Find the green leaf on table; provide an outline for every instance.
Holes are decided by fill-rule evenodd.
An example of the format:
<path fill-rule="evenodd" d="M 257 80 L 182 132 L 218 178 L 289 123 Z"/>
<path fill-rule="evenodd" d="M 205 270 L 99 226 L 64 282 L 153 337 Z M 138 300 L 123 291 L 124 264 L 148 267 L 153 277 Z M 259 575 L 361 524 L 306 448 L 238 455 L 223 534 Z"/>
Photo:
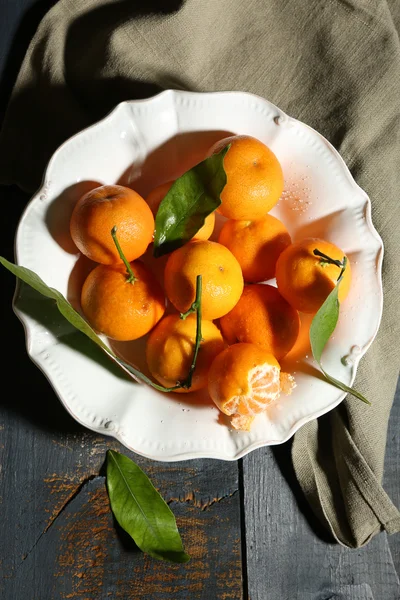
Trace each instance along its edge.
<path fill-rule="evenodd" d="M 367 404 L 371 404 L 362 394 L 333 377 L 328 374 L 322 367 L 321 360 L 323 351 L 327 343 L 336 327 L 339 318 L 340 304 L 338 297 L 339 286 L 342 276 L 341 274 L 334 288 L 328 296 L 314 317 L 311 324 L 309 335 L 312 353 L 326 379 L 333 385 L 341 390 L 351 394 Z"/>
<path fill-rule="evenodd" d="M 204 224 L 206 217 L 218 208 L 221 203 L 220 195 L 226 183 L 226 175 L 223 164 L 224 158 L 231 145 L 228 145 L 219 152 L 214 154 L 187 171 L 175 181 L 161 202 L 156 215 L 153 253 L 155 257 L 159 257 L 180 247 L 193 238 L 198 231 Z"/>
<path fill-rule="evenodd" d="M 107 454 L 106 483 L 112 512 L 120 526 L 131 536 L 138 547 L 144 552 L 155 558 L 176 563 L 187 563 L 191 557 L 185 553 L 174 515 L 169 507 L 143 471 L 129 457 L 108 449 Z"/>

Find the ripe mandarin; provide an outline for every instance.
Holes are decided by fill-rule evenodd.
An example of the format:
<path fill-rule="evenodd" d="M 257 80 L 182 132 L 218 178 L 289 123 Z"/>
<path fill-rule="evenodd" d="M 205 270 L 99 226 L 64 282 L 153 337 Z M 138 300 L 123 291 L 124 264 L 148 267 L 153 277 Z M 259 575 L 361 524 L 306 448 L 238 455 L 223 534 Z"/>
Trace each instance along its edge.
<path fill-rule="evenodd" d="M 218 241 L 229 249 L 237 259 L 241 267 L 245 281 L 251 283 L 261 282 L 274 278 L 277 259 L 281 253 L 291 242 L 291 237 L 282 221 L 269 214 L 256 221 L 244 220 L 239 221 L 230 219 L 226 220 L 220 232 Z"/>
<path fill-rule="evenodd" d="M 298 312 L 282 297 L 276 287 L 266 284 L 251 284 L 245 286 L 241 298 L 232 310 L 221 318 L 219 322 L 225 339 L 230 344 L 241 342 L 253 343 L 265 349 L 278 360 L 284 357 L 293 347 L 298 337 L 300 328 L 300 320 Z"/>
<path fill-rule="evenodd" d="M 146 346 L 146 359 L 149 370 L 153 377 L 162 385 L 166 387 L 171 387 L 185 380 L 188 375 L 194 353 L 196 338 L 196 314 L 191 314 L 185 319 L 181 319 L 179 315 L 173 314 L 164 317 L 157 325 L 150 334 Z M 224 348 L 223 338 L 218 328 L 211 321 L 201 320 L 202 339 L 190 389 L 179 388 L 175 391 L 182 393 L 198 390 L 207 386 L 208 370 L 213 360 Z"/>
<path fill-rule="evenodd" d="M 284 179 L 281 165 L 277 157 L 269 147 L 256 138 L 246 135 L 234 135 L 219 141 L 210 149 L 209 154 L 219 152 L 229 144 L 231 145 L 224 158 L 224 167 L 227 178 L 226 184 L 221 194 L 222 203 L 217 210 L 227 218 L 238 220 L 254 220 L 264 217 L 277 203 L 282 193 L 284 185 Z"/>
<path fill-rule="evenodd" d="M 81 307 L 84 315 L 95 331 L 112 339 L 120 341 L 128 341 L 137 339 L 145 335 L 154 327 L 164 314 L 166 304 L 164 292 L 158 282 L 147 268 L 139 260 L 129 264 L 136 278 L 132 283 L 128 281 L 128 274 L 124 264 L 108 265 L 99 265 L 92 270 L 84 281 L 81 293 Z"/>
<path fill-rule="evenodd" d="M 276 279 L 278 288 L 283 297 L 298 311 L 306 313 L 316 313 L 334 287 L 341 272 L 341 268 L 314 254 L 314 248 L 335 260 L 342 261 L 345 255 L 343 251 L 331 242 L 317 238 L 305 238 L 291 245 L 282 252 L 278 259 L 276 267 Z M 351 283 L 351 266 L 348 260 L 343 278 L 339 285 L 339 301 L 341 302 L 347 297 Z"/>
<path fill-rule="evenodd" d="M 195 300 L 196 280 L 197 275 L 202 275 L 202 315 L 204 319 L 213 320 L 219 318 L 231 310 L 239 300 L 243 290 L 243 278 L 239 263 L 230 251 L 224 246 L 218 243 L 207 240 L 193 240 L 171 253 L 167 261 L 164 274 L 164 285 L 167 296 L 171 302 L 179 312 L 186 312 Z"/>
<path fill-rule="evenodd" d="M 115 225 L 118 229 L 119 241 L 124 255 L 129 262 L 142 256 L 153 239 L 154 229 L 154 217 L 146 201 L 135 191 L 124 186 L 116 185 L 104 185 L 96 188 L 83 195 L 76 203 L 70 221 L 70 234 L 79 251 L 93 261 L 103 264 L 116 264 L 122 262 L 113 240 L 110 232 Z"/>

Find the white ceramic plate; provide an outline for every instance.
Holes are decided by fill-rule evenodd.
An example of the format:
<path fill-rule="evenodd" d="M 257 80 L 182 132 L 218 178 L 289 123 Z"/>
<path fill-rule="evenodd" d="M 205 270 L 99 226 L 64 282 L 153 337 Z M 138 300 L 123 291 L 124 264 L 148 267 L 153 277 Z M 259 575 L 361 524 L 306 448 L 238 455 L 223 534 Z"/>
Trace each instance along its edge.
<path fill-rule="evenodd" d="M 306 125 L 288 116 L 265 99 L 243 92 L 199 93 L 167 91 L 147 100 L 122 102 L 104 119 L 66 141 L 55 153 L 49 163 L 42 186 L 29 203 L 20 221 L 16 238 L 16 261 L 34 271 L 49 285 L 61 291 L 76 308 L 80 282 L 90 266 L 77 252 L 68 235 L 69 217 L 77 198 L 85 191 L 100 184 L 120 183 L 131 186 L 144 196 L 156 185 L 179 175 L 202 159 L 213 142 L 231 133 L 253 135 L 269 145 L 281 161 L 285 179 L 285 190 L 278 204 L 271 212 L 285 223 L 294 240 L 309 236 L 322 237 L 333 242 L 348 254 L 353 268 L 353 281 L 350 294 L 342 306 L 338 326 L 323 355 L 324 366 L 328 373 L 349 385 L 353 383 L 359 361 L 373 341 L 379 327 L 382 310 L 381 266 L 384 246 L 371 221 L 369 197 L 355 182 L 339 154 L 321 135 Z M 303 336 L 281 367 L 294 373 L 297 384 L 292 396 L 284 396 L 264 414 L 257 417 L 250 433 L 230 430 L 228 422 L 205 394 L 163 394 L 143 384 L 136 384 L 110 362 L 96 346 L 72 329 L 45 299 L 41 299 L 25 285 L 17 285 L 13 308 L 25 327 L 28 355 L 47 377 L 64 406 L 76 420 L 91 430 L 113 436 L 136 453 L 161 461 L 174 461 L 200 457 L 234 460 L 259 447 L 285 442 L 305 423 L 331 410 L 346 396 L 319 376 L 308 345 L 307 327 L 311 319 L 303 318 Z M 144 340 L 129 344 L 119 344 L 114 349 L 143 368 Z"/>

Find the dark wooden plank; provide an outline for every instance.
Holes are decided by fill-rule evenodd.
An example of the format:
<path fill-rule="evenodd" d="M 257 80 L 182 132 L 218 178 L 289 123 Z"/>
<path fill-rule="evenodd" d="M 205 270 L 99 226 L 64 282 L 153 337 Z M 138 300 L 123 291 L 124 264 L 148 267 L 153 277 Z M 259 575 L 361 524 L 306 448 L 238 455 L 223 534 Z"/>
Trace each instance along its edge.
<path fill-rule="evenodd" d="M 101 600 L 109 597 L 155 599 L 178 598 L 224 598 L 242 598 L 240 535 L 240 514 L 237 473 L 237 464 L 198 460 L 172 464 L 158 463 L 133 455 L 114 440 L 75 428 L 75 424 L 59 414 L 58 421 L 41 428 L 39 413 L 37 423 L 30 422 L 29 413 L 14 413 L 3 407 L 1 424 L 2 506 L 2 532 L 0 540 L 1 571 L 3 580 L 2 598 L 9 600 L 26 597 L 44 600 L 58 598 L 84 598 L 88 600 Z M 113 448 L 129 455 L 148 473 L 175 513 L 185 546 L 193 558 L 188 565 L 178 566 L 159 562 L 144 556 L 114 522 L 109 507 L 102 468 L 107 448 Z M 49 396 L 48 384 L 42 376 L 33 386 L 39 398 Z M 25 387 L 14 383 L 14 388 L 28 404 L 31 400 L 29 379 Z M 28 380 L 30 371 L 28 366 L 24 371 Z M 41 403 L 39 399 L 36 410 L 40 413 Z M 59 401 L 53 396 L 52 400 L 55 404 Z"/>
<path fill-rule="evenodd" d="M 237 492 L 236 464 L 220 464 L 216 461 L 190 461 L 177 465 L 155 463 L 129 454 L 148 472 L 174 512 L 187 550 L 193 557 L 188 565 L 172 565 L 156 561 L 142 554 L 113 520 L 109 507 L 104 477 L 98 475 L 107 447 L 124 451 L 119 444 L 105 438 L 85 433 L 51 435 L 39 432 L 29 425 L 21 439 L 19 419 L 14 419 L 13 428 L 5 438 L 5 446 L 15 451 L 5 457 L 6 468 L 3 504 L 2 571 L 7 575 L 1 597 L 6 599 L 35 598 L 42 600 L 57 598 L 72 598 L 102 600 L 111 597 L 125 599 L 137 598 L 156 600 L 196 598 L 242 598 L 239 516 L 239 496 Z M 15 441 L 18 435 L 20 442 L 16 448 Z M 30 449 L 32 454 L 28 460 L 26 454 Z M 6 420 L 6 426 L 9 430 L 10 420 Z"/>
<path fill-rule="evenodd" d="M 222 551 L 232 557 L 230 546 L 234 541 L 224 528 L 234 501 L 228 500 L 224 510 L 210 508 L 204 517 L 195 505 L 173 505 L 179 524 L 184 528 L 187 547 L 192 551 L 192 561 L 186 565 L 172 565 L 155 561 L 137 552 L 133 544 L 120 531 L 116 537 L 115 528 L 108 508 L 103 478 L 99 477 L 86 484 L 80 493 L 70 503 L 47 533 L 44 547 L 37 546 L 33 556 L 28 557 L 21 566 L 21 576 L 15 589 L 15 597 L 24 597 L 29 589 L 24 574 L 29 578 L 32 568 L 35 570 L 38 598 L 94 598 L 104 600 L 110 597 L 125 599 L 135 598 L 165 600 L 172 598 L 185 599 L 189 596 L 195 598 L 240 598 L 240 570 L 235 569 L 235 559 L 230 566 L 232 570 L 221 573 L 219 555 Z M 209 518 L 214 524 L 214 536 L 208 535 L 206 522 Z M 49 553 L 48 548 L 54 548 L 56 553 Z"/>
<path fill-rule="evenodd" d="M 243 474 L 248 581 L 250 600 L 327 600 L 333 598 L 352 600 L 398 600 L 400 596 L 399 567 L 399 534 L 388 537 L 385 533 L 379 534 L 365 547 L 353 551 L 331 542 L 310 511 L 302 496 L 294 476 L 290 458 L 290 442 L 284 445 L 258 450 L 243 459 Z M 400 404 L 400 395 L 397 394 L 389 430 L 385 485 L 394 502 L 398 502 L 400 498 L 398 417 Z"/>
<path fill-rule="evenodd" d="M 389 421 L 387 439 L 387 447 L 386 452 L 384 477 L 383 482 L 385 489 L 396 506 L 400 507 L 400 436 L 399 432 L 400 414 L 400 378 L 399 380 L 396 392 L 395 401 L 392 408 Z M 389 548 L 392 554 L 393 563 L 397 571 L 398 576 L 400 577 L 400 534 L 388 537 Z"/>
<path fill-rule="evenodd" d="M 2 361 L 3 387 L 11 391 L 0 395 L 1 526 L 0 545 L 0 596 L 3 600 L 72 598 L 99 600 L 110 598 L 162 600 L 169 598 L 217 599 L 242 598 L 240 500 L 237 463 L 208 460 L 195 460 L 176 463 L 159 463 L 134 455 L 113 439 L 85 430 L 72 419 L 64 409 L 44 376 L 27 357 L 23 327 L 10 308 L 16 280 L 5 269 L 1 269 L 0 313 L 2 317 L 2 332 L 7 352 Z M 148 474 L 176 515 L 185 547 L 193 558 L 188 565 L 178 566 L 159 562 L 143 555 L 113 521 L 106 492 L 103 466 L 107 448 L 117 449 L 133 458 Z M 15 226 L 28 198 L 16 188 L 0 188 L 0 201 L 9 207 L 0 253 L 12 261 Z"/>

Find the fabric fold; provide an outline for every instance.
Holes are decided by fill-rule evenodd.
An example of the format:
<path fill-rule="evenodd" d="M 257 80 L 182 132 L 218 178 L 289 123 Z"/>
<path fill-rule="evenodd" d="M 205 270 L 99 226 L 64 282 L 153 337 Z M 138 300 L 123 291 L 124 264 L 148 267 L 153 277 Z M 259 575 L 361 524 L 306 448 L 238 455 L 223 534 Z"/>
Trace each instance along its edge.
<path fill-rule="evenodd" d="M 370 468 L 351 437 L 339 410 L 334 410 L 327 416 L 304 426 L 295 436 L 292 448 L 292 456 L 296 475 L 315 513 L 324 525 L 328 524 L 331 533 L 337 542 L 345 546 L 356 548 L 364 546 L 377 532 L 385 530 L 389 535 L 400 531 L 400 513 L 382 487 L 381 483 Z"/>

